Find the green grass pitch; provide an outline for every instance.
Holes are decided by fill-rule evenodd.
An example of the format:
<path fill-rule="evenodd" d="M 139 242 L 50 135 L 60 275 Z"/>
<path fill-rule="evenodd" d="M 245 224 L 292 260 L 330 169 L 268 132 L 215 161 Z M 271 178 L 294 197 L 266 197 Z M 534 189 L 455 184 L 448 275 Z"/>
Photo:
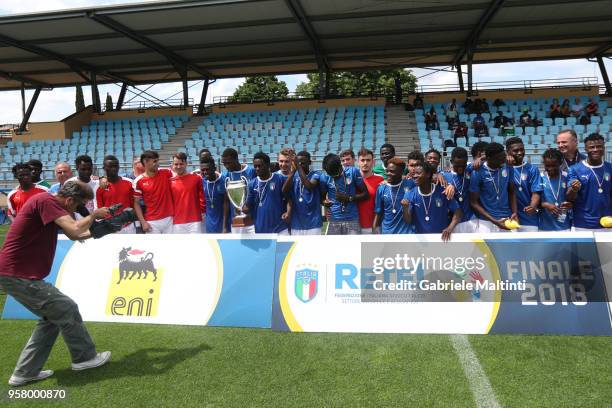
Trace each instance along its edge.
<path fill-rule="evenodd" d="M 69 355 L 60 337 L 46 365 L 57 373 L 48 380 L 30 385 L 24 389 L 66 389 L 66 401 L 32 401 L 12 402 L 6 406 L 113 407 L 348 407 L 376 406 L 385 407 L 474 407 L 475 399 L 467 377 L 447 335 L 306 334 L 278 333 L 267 330 L 174 326 L 88 323 L 88 327 L 100 350 L 112 349 L 113 359 L 107 366 L 79 373 L 71 371 Z M 605 337 L 563 336 L 467 336 L 490 382 L 499 404 L 504 407 L 603 407 L 612 405 L 612 339 Z M 9 388 L 6 384 L 21 349 L 30 335 L 35 322 L 2 320 L 0 324 L 0 404 L 7 402 Z M 0 226 L 0 243 L 8 228 Z M 4 302 L 4 296 L 0 294 L 0 308 Z"/>

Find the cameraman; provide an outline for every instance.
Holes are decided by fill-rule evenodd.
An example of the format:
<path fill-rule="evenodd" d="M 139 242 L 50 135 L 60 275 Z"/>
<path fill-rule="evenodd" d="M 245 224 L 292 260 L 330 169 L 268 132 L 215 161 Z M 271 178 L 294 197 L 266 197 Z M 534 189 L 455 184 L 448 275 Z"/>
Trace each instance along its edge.
<path fill-rule="evenodd" d="M 9 385 L 18 386 L 47 378 L 53 374 L 53 370 L 42 370 L 57 337 L 61 333 L 71 354 L 72 370 L 82 370 L 103 365 L 110 359 L 110 351 L 97 353 L 93 341 L 84 325 L 76 303 L 53 286 L 43 280 L 50 273 L 57 244 L 57 230 L 59 226 L 71 240 L 80 240 L 90 238 L 89 229 L 95 219 L 104 219 L 109 213 L 107 208 L 95 209 L 91 215 L 75 221 L 72 216 L 77 207 L 93 199 L 93 191 L 87 184 L 76 181 L 67 181 L 55 196 L 48 194 L 40 194 L 33 197 L 26 203 L 17 216 L 11 226 L 0 254 L 0 288 L 40 318 L 30 338 L 22 352 L 12 375 L 9 380 Z"/>

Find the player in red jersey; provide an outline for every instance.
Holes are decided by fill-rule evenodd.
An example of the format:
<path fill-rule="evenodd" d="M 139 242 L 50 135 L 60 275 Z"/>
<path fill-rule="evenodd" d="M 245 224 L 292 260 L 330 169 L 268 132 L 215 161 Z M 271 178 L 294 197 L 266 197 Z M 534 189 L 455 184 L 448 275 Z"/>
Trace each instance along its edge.
<path fill-rule="evenodd" d="M 203 199 L 204 201 L 202 177 L 187 172 L 187 155 L 182 152 L 178 152 L 173 156 L 172 169 L 176 175 L 170 179 L 170 184 L 174 208 L 173 227 L 173 233 L 178 234 L 203 233 L 202 217 L 204 212 Z"/>
<path fill-rule="evenodd" d="M 377 188 L 385 179 L 372 171 L 374 164 L 373 151 L 363 148 L 358 153 L 358 164 L 369 194 L 369 199 L 357 203 L 359 215 L 360 226 L 363 234 L 371 234 L 374 217 L 374 207 Z"/>
<path fill-rule="evenodd" d="M 114 213 L 116 214 L 128 208 L 132 208 L 134 194 L 133 185 L 133 181 L 128 178 L 119 176 L 119 162 L 116 156 L 108 155 L 104 157 L 103 166 L 106 176 L 105 182 L 101 179 L 99 187 L 96 191 L 95 196 L 98 208 L 107 207 L 117 204 L 121 204 L 120 209 Z M 127 234 L 132 234 L 137 233 L 133 222 L 124 226 L 120 233 Z"/>
<path fill-rule="evenodd" d="M 141 162 L 145 168 L 145 172 L 136 178 L 133 183 L 134 195 L 134 209 L 145 233 L 167 234 L 172 233 L 174 209 L 170 185 L 170 180 L 174 175 L 170 169 L 159 169 L 159 156 L 157 152 L 153 151 L 146 151 L 141 154 Z M 142 196 L 146 210 L 144 215 L 139 201 Z"/>
<path fill-rule="evenodd" d="M 48 192 L 47 188 L 40 185 L 36 185 L 33 181 L 33 175 L 31 166 L 25 163 L 17 163 L 12 169 L 12 173 L 18 181 L 19 185 L 9 193 L 7 198 L 8 212 L 9 217 L 13 220 L 26 202 L 33 196 L 37 194 Z"/>

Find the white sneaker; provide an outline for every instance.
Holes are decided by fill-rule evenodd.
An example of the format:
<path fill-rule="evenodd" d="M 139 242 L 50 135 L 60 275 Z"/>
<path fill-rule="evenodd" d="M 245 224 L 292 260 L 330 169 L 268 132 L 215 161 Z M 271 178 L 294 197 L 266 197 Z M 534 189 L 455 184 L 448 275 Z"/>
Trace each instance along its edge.
<path fill-rule="evenodd" d="M 106 351 L 104 352 L 98 353 L 95 357 L 90 360 L 84 362 L 78 363 L 72 363 L 72 370 L 77 371 L 84 370 L 101 366 L 108 362 L 111 356 L 111 351 Z"/>
<path fill-rule="evenodd" d="M 41 370 L 39 374 L 33 377 L 21 377 L 14 375 L 11 376 L 8 382 L 9 385 L 15 387 L 22 386 L 31 382 L 38 381 L 45 379 L 53 375 L 55 373 L 51 370 Z"/>

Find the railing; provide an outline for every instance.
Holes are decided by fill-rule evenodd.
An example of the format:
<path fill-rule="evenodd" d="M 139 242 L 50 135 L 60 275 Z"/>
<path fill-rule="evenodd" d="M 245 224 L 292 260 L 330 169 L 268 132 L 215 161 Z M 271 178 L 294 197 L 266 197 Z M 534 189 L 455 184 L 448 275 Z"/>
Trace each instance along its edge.
<path fill-rule="evenodd" d="M 188 98 L 188 107 L 185 106 L 183 98 L 176 98 L 172 99 L 157 100 L 155 99 L 145 100 L 141 100 L 125 102 L 122 106 L 122 110 L 126 109 L 139 110 L 144 110 L 154 108 L 175 108 L 186 109 L 192 106 L 194 101 L 193 98 Z M 103 113 L 108 111 L 104 102 L 101 107 Z M 114 103 L 112 111 L 114 111 L 116 106 Z"/>
<path fill-rule="evenodd" d="M 388 98 L 394 98 L 394 94 L 385 93 L 383 90 L 372 90 L 371 92 L 364 94 L 363 92 L 357 93 L 341 93 L 337 90 L 330 90 L 327 95 L 323 95 L 319 92 L 314 92 L 306 93 L 302 92 L 298 93 L 294 92 L 290 92 L 286 95 L 270 96 L 260 96 L 252 98 L 236 98 L 233 96 L 217 96 L 213 97 L 213 103 L 214 105 L 254 103 L 271 103 L 284 101 L 307 100 L 323 100 L 332 99 L 353 98 L 357 97 L 362 98 L 372 98 L 372 99 L 381 97 Z"/>
<path fill-rule="evenodd" d="M 589 88 L 595 86 L 599 86 L 597 77 L 576 77 L 574 78 L 540 79 L 530 80 L 497 81 L 479 82 L 473 84 L 473 91 L 492 90 L 523 90 L 527 91 L 539 88 L 557 88 L 580 87 Z M 441 84 L 417 85 L 417 93 L 461 92 L 459 85 L 455 83 L 453 84 Z M 463 90 L 467 91 L 467 85 L 466 83 Z"/>

